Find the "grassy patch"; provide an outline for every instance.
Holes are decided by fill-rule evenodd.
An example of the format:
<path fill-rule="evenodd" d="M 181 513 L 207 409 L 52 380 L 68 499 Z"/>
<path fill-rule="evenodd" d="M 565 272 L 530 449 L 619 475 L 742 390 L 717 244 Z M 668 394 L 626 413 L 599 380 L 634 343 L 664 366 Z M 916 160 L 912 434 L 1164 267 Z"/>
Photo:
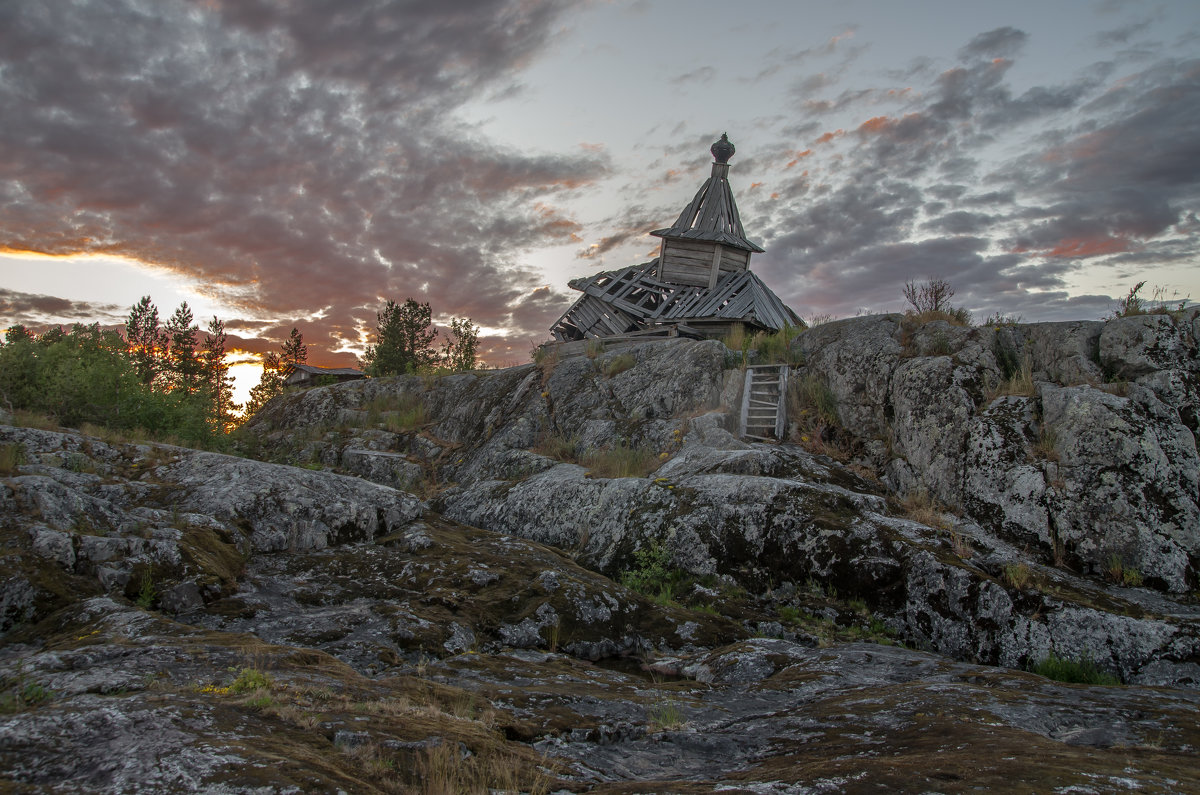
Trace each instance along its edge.
<path fill-rule="evenodd" d="M 41 430 L 59 430 L 60 426 L 53 418 L 45 414 L 21 409 L 17 409 L 12 414 L 12 424 L 16 427 L 20 427 L 31 428 Z"/>
<path fill-rule="evenodd" d="M 1053 653 L 1034 664 L 1031 668 L 1032 673 L 1060 682 L 1110 686 L 1121 685 L 1120 680 L 1110 674 L 1100 670 L 1092 660 L 1086 657 L 1078 661 L 1061 658 Z"/>
<path fill-rule="evenodd" d="M 1116 584 L 1131 587 L 1137 587 L 1143 585 L 1143 578 L 1139 570 L 1125 565 L 1120 555 L 1112 554 L 1107 559 L 1104 571 L 1105 578 Z"/>
<path fill-rule="evenodd" d="M 426 408 L 418 396 L 406 393 L 378 395 L 365 405 L 367 413 L 367 424 L 372 427 L 380 427 L 392 433 L 401 433 L 414 430 L 429 422 Z"/>
<path fill-rule="evenodd" d="M 558 433 L 548 433 L 536 446 L 532 448 L 532 452 L 560 461 L 575 463 L 579 461 L 578 450 L 578 437 L 573 435 L 568 437 Z"/>
<path fill-rule="evenodd" d="M 1013 360 L 1011 373 L 1008 377 L 987 391 L 985 397 L 987 402 L 1004 395 L 1031 396 L 1036 392 L 1032 375 L 1032 365 L 1030 355 L 1026 352 L 1019 361 Z"/>
<path fill-rule="evenodd" d="M 906 314 L 906 319 L 918 326 L 941 320 L 946 322 L 953 326 L 959 326 L 963 327 L 972 325 L 969 311 L 962 308 L 952 308 L 948 311 L 944 310 L 928 310 L 921 312 L 910 312 Z"/>
<path fill-rule="evenodd" d="M 1054 430 L 1042 425 L 1040 429 L 1039 434 L 1033 445 L 1032 450 L 1034 457 L 1041 460 L 1045 460 L 1057 462 L 1060 458 L 1056 448 L 1057 442 L 1057 438 Z"/>
<path fill-rule="evenodd" d="M 611 378 L 633 368 L 636 363 L 635 357 L 631 354 L 621 354 L 608 359 L 602 366 L 602 372 L 607 378 Z"/>
<path fill-rule="evenodd" d="M 933 498 L 925 491 L 920 491 L 907 497 L 900 503 L 900 507 L 905 516 L 909 519 L 916 522 L 944 530 L 950 530 L 951 526 L 945 517 L 946 508 Z"/>
<path fill-rule="evenodd" d="M 532 795 L 546 795 L 556 780 L 515 754 L 498 751 L 477 754 L 463 759 L 457 743 L 443 742 L 427 746 L 417 760 L 416 769 L 421 792 L 429 795 L 457 793 L 520 792 Z"/>
<path fill-rule="evenodd" d="M 1032 573 L 1028 566 L 1022 562 L 1018 564 L 1008 564 L 1004 566 L 1003 572 L 1003 576 L 1006 583 L 1015 589 L 1022 590 L 1028 586 L 1032 580 Z"/>
<path fill-rule="evenodd" d="M 265 672 L 255 668 L 243 667 L 228 687 L 228 693 L 239 694 L 259 690 L 268 690 L 272 687 L 273 681 L 272 677 Z"/>
<path fill-rule="evenodd" d="M 684 712 L 674 701 L 665 701 L 651 707 L 647 714 L 650 732 L 675 730 L 683 727 L 686 723 Z"/>
<path fill-rule="evenodd" d="M 8 443 L 0 445 L 0 476 L 12 476 L 19 473 L 19 468 L 26 460 L 26 451 L 24 445 L 18 442 L 16 443 Z"/>
<path fill-rule="evenodd" d="M 589 470 L 592 476 L 605 478 L 644 477 L 658 467 L 661 462 L 655 452 L 646 448 L 631 446 L 623 443 L 619 446 L 598 450 L 591 450 L 582 456 L 579 462 Z"/>
<path fill-rule="evenodd" d="M 804 426 L 812 427 L 816 426 L 837 427 L 840 423 L 837 411 L 837 398 L 824 380 L 814 374 L 806 374 L 803 378 L 790 379 L 788 394 L 790 415 Z"/>
<path fill-rule="evenodd" d="M 793 352 L 792 345 L 793 341 L 804 331 L 804 327 L 794 326 L 787 326 L 773 332 L 758 332 L 752 335 L 745 344 L 750 350 L 754 350 L 757 355 L 756 360 L 761 363 L 776 363 L 793 365 L 799 363 L 798 354 Z"/>
<path fill-rule="evenodd" d="M 837 411 L 837 398 L 824 380 L 810 373 L 802 377 L 789 379 L 787 394 L 787 412 L 790 422 L 794 424 L 792 440 L 814 453 L 827 455 L 843 463 L 850 460 L 852 441 L 843 431 Z"/>
<path fill-rule="evenodd" d="M 54 697 L 54 693 L 39 683 L 28 678 L 20 669 L 15 677 L 0 682 L 0 714 L 6 714 L 23 711 L 43 704 L 49 701 Z"/>

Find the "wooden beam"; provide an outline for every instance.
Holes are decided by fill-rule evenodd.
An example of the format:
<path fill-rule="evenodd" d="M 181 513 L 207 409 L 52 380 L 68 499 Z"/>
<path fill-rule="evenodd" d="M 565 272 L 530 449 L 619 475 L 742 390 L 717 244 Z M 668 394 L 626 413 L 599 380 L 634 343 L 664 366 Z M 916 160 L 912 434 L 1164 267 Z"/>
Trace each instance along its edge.
<path fill-rule="evenodd" d="M 710 290 L 716 286 L 720 272 L 720 268 L 723 251 L 723 246 L 718 243 L 715 247 L 712 256 L 708 284 Z"/>

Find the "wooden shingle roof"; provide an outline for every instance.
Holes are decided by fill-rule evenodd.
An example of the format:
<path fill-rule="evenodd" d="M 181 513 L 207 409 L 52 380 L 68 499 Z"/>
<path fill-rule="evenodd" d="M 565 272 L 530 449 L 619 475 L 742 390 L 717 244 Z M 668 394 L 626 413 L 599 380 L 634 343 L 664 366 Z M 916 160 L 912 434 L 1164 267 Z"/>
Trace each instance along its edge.
<path fill-rule="evenodd" d="M 289 363 L 287 366 L 291 372 L 298 370 L 319 376 L 322 375 L 345 376 L 364 376 L 363 371 L 352 368 L 326 368 L 300 363 Z"/>
<path fill-rule="evenodd" d="M 728 180 L 729 160 L 735 149 L 724 133 L 721 139 L 713 145 L 711 150 L 715 158 L 711 175 L 671 227 L 651 231 L 650 235 L 667 238 L 677 238 L 715 242 L 753 252 L 764 252 L 763 248 L 747 239 Z"/>

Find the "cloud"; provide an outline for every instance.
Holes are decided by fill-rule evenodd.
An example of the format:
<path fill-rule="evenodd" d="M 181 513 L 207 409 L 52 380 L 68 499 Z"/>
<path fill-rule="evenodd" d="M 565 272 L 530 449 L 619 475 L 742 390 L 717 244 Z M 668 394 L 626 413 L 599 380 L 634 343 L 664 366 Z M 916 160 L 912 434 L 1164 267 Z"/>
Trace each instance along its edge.
<path fill-rule="evenodd" d="M 99 322 L 110 323 L 116 319 L 123 319 L 128 309 L 109 304 L 67 300 L 59 297 L 27 293 L 0 288 L 0 321 L 6 327 L 19 323 L 29 326 L 41 326 L 61 319 L 70 322 Z"/>
<path fill-rule="evenodd" d="M 581 150 L 565 154 L 518 151 L 491 144 L 451 115 L 465 100 L 509 88 L 514 74 L 552 40 L 564 4 L 551 0 L 472 0 L 451 4 L 388 3 L 329 8 L 264 0 L 116 0 L 71 4 L 5 4 L 0 14 L 0 233 L 0 245 L 49 253 L 106 252 L 131 256 L 187 276 L 246 316 L 306 317 L 321 308 L 325 316 L 302 324 L 306 334 L 330 349 L 356 337 L 384 298 L 415 297 L 444 312 L 496 327 L 540 280 L 539 276 L 517 264 L 524 249 L 575 239 L 580 227 L 557 202 L 610 171 L 604 152 Z"/>
<path fill-rule="evenodd" d="M 703 66 L 673 78 L 670 82 L 676 85 L 681 85 L 692 82 L 701 83 L 711 82 L 717 73 L 713 67 L 709 66 Z"/>
<path fill-rule="evenodd" d="M 925 76 L 883 113 L 871 106 L 888 95 L 886 85 L 845 86 L 845 103 L 828 100 L 820 109 L 861 114 L 851 126 L 809 135 L 803 175 L 792 178 L 780 165 L 767 178 L 771 191 L 738 195 L 748 233 L 760 235 L 767 250 L 752 266 L 800 311 L 847 315 L 863 309 L 902 309 L 901 288 L 908 279 L 946 277 L 959 290 L 955 300 L 980 315 L 1019 312 L 1029 319 L 1063 319 L 1111 312 L 1112 298 L 1100 295 L 1071 296 L 1066 287 L 1083 269 L 1104 269 L 1122 279 L 1150 263 L 1186 262 L 1200 254 L 1200 225 L 1186 221 L 1200 202 L 1200 62 L 1166 58 L 1132 73 L 1120 73 L 1118 64 L 1105 60 L 1058 81 L 1014 91 L 1009 75 L 1029 36 L 1011 27 L 980 33 L 958 52 L 964 63 L 936 72 L 923 67 L 904 77 Z M 802 108 L 779 128 L 797 130 Z"/>
<path fill-rule="evenodd" d="M 959 50 L 959 57 L 964 61 L 979 58 L 1003 58 L 1010 57 L 1018 53 L 1024 46 L 1028 40 L 1028 34 L 1015 28 L 1006 26 L 982 33 L 977 35 L 965 46 Z"/>

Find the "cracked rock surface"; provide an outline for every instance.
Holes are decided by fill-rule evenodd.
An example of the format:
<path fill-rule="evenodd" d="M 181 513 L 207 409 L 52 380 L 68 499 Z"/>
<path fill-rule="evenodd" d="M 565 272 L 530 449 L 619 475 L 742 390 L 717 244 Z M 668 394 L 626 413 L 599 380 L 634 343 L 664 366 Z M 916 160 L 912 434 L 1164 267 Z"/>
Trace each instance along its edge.
<path fill-rule="evenodd" d="M 827 379 L 844 426 L 860 436 L 852 466 L 790 444 L 748 444 L 734 436 L 742 373 L 720 343 L 668 340 L 495 372 L 360 381 L 283 396 L 249 425 L 243 457 L 0 425 L 0 444 L 20 446 L 21 462 L 0 477 L 0 782 L 16 792 L 703 792 L 960 791 L 973 788 L 1076 792 L 1200 790 L 1193 757 L 1200 744 L 1200 609 L 1196 602 L 1195 322 L 1181 319 L 966 329 L 883 316 L 818 326 L 798 338 L 806 375 Z M 1026 670 L 1048 656 L 1093 663 L 1122 685 L 1064 685 Z M 1012 350 L 1029 357 L 1031 394 L 990 394 Z M 954 509 L 915 518 L 899 499 L 920 489 Z M 1114 583 L 1102 569 L 1113 554 L 1143 575 L 1142 584 Z M 640 459 L 635 472 L 614 472 L 598 453 Z"/>

